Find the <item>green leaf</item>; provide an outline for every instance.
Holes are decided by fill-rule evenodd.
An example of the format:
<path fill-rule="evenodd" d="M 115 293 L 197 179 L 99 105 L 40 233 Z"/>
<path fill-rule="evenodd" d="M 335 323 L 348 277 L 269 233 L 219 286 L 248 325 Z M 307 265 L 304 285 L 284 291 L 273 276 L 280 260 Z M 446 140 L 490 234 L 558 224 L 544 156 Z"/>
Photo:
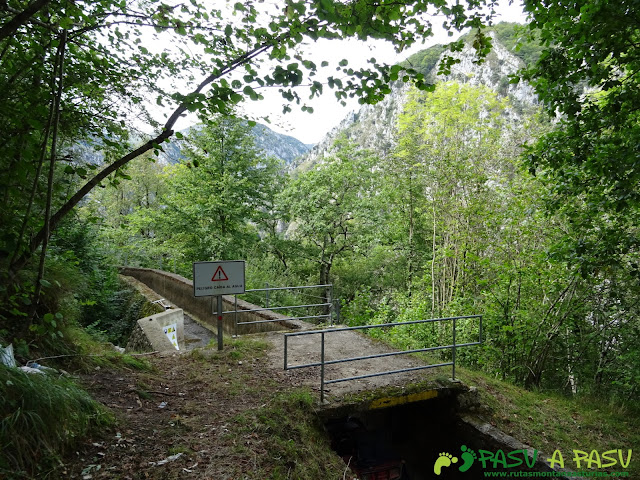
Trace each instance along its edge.
<path fill-rule="evenodd" d="M 59 19 L 59 24 L 61 28 L 67 30 L 71 29 L 74 25 L 74 22 L 72 18 L 64 17 L 63 17 Z"/>

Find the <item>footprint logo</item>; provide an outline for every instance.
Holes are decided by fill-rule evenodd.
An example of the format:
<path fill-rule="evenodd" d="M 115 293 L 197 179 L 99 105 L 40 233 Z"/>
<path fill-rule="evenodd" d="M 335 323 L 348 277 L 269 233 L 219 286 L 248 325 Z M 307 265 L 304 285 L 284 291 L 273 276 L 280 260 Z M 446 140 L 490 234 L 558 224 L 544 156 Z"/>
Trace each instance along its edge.
<path fill-rule="evenodd" d="M 463 460 L 463 464 L 459 468 L 459 472 L 465 472 L 469 470 L 477 458 L 476 453 L 465 445 L 462 445 L 461 448 L 462 451 L 461 458 Z"/>
<path fill-rule="evenodd" d="M 449 467 L 453 463 L 457 463 L 458 459 L 457 457 L 453 457 L 450 453 L 444 452 L 439 454 L 439 456 L 434 465 L 434 473 L 439 476 L 443 467 Z"/>

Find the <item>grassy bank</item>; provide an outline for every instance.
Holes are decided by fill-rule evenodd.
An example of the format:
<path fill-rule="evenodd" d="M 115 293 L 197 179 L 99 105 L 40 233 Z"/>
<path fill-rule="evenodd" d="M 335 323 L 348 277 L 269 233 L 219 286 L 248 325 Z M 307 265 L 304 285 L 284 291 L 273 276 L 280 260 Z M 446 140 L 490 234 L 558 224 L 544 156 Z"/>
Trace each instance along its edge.
<path fill-rule="evenodd" d="M 592 470 L 596 470 L 596 460 L 603 452 L 621 449 L 626 460 L 628 450 L 632 450 L 631 462 L 626 470 L 617 465 L 609 469 L 612 471 L 630 471 L 630 478 L 640 478 L 640 450 L 636 451 L 640 443 L 640 407 L 636 404 L 621 404 L 598 398 L 580 396 L 570 397 L 544 392 L 530 391 L 490 377 L 479 372 L 466 369 L 458 369 L 460 379 L 466 384 L 478 387 L 481 402 L 489 408 L 486 419 L 499 429 L 519 440 L 544 453 L 544 459 L 552 456 L 557 449 L 561 452 L 565 461 L 565 468 L 570 469 L 576 466 L 574 459 L 574 450 L 581 450 L 591 457 L 592 451 L 598 451 L 593 456 Z M 588 464 L 582 460 L 581 464 L 584 468 Z M 602 464 L 607 462 L 601 458 Z"/>

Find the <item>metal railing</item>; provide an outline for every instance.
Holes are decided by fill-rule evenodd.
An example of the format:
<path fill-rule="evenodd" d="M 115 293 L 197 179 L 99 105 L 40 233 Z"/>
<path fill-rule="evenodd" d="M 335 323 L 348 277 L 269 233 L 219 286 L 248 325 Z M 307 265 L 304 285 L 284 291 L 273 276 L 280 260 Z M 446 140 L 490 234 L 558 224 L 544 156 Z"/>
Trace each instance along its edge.
<path fill-rule="evenodd" d="M 314 330 L 284 334 L 284 370 L 289 370 L 313 367 L 320 367 L 320 392 L 321 402 L 324 402 L 324 386 L 329 384 L 380 376 L 452 365 L 452 377 L 455 381 L 456 348 L 478 345 L 482 343 L 482 315 L 472 315 L 454 317 L 382 324 L 351 327 L 330 328 L 319 330 Z M 452 343 L 448 345 L 378 354 L 333 360 L 325 360 L 325 335 L 337 332 L 391 327 L 438 322 L 452 321 Z M 451 349 L 452 360 L 449 362 L 387 371 L 329 380 L 325 380 L 325 366 L 342 363 L 423 352 L 434 351 Z M 288 337 L 319 334 L 321 338 L 320 353 L 320 362 L 297 365 L 288 365 Z M 456 343 L 457 320 L 468 319 L 474 319 L 479 318 L 478 335 L 478 342 Z"/>
<path fill-rule="evenodd" d="M 237 337 L 239 325 L 245 325 L 280 322 L 290 320 L 297 320 L 320 319 L 325 318 L 329 320 L 330 325 L 333 325 L 333 314 L 334 310 L 333 299 L 333 284 L 299 286 L 285 287 L 272 287 L 267 284 L 266 288 L 245 290 L 245 294 L 260 292 L 265 292 L 265 307 L 250 309 L 238 309 L 238 295 L 244 294 L 238 294 L 234 295 L 234 309 L 222 312 L 223 315 L 234 314 L 234 322 L 235 334 Z M 318 303 L 301 304 L 301 305 L 270 306 L 270 292 L 290 290 L 294 290 L 312 289 L 315 288 L 326 288 L 326 302 Z M 238 322 L 238 313 L 250 313 L 267 311 L 288 310 L 292 310 L 306 308 L 316 308 L 319 307 L 327 307 L 328 313 L 287 317 L 280 318 Z M 325 295 L 315 298 L 325 299 Z"/>

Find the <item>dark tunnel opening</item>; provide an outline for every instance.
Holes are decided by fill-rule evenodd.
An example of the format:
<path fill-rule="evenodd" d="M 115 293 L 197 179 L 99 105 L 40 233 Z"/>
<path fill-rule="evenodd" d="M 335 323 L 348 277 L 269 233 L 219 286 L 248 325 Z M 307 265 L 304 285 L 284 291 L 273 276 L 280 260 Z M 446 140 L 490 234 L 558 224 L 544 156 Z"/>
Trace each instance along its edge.
<path fill-rule="evenodd" d="M 482 461 L 478 450 L 511 453 L 510 449 L 492 437 L 484 435 L 461 420 L 452 406 L 456 403 L 451 398 L 444 397 L 380 409 L 359 411 L 347 414 L 343 411 L 325 421 L 325 426 L 332 440 L 332 447 L 357 476 L 358 480 L 396 480 L 471 479 L 484 478 L 488 471 L 518 472 L 538 470 L 540 466 L 529 466 L 521 453 L 513 453 L 514 457 L 508 461 L 512 464 L 518 463 L 518 454 L 522 460 L 521 465 L 506 469 L 494 466 L 487 460 Z"/>

